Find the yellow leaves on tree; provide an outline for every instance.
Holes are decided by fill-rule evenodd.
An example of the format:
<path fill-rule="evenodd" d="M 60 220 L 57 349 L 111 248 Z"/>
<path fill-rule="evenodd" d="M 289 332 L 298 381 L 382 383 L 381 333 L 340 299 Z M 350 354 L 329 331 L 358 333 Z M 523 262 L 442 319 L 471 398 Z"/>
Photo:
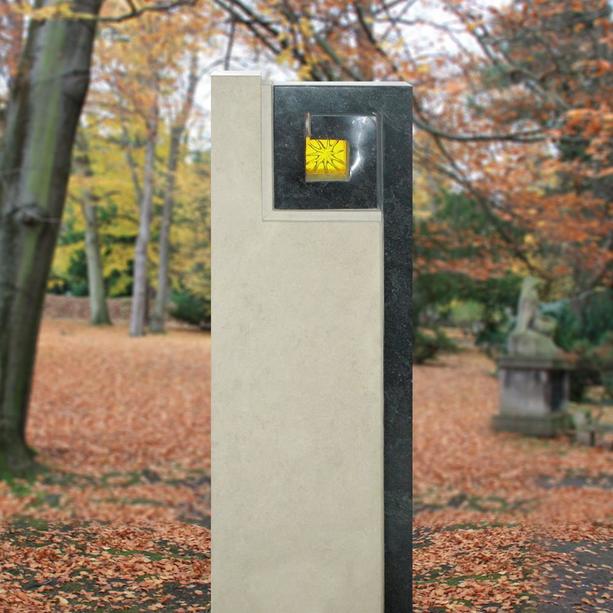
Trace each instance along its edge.
<path fill-rule="evenodd" d="M 133 282 L 134 245 L 139 229 L 139 211 L 145 187 L 145 145 L 151 142 L 155 150 L 153 165 L 153 212 L 150 227 L 151 240 L 148 245 L 149 283 L 155 287 L 161 212 L 166 196 L 168 170 L 167 165 L 171 136 L 179 123 L 203 119 L 200 109 L 192 108 L 191 116 L 184 111 L 191 62 L 207 50 L 208 38 L 212 34 L 211 7 L 207 6 L 166 14 L 145 14 L 138 19 L 104 26 L 97 45 L 92 85 L 82 131 L 89 144 L 91 176 L 74 175 L 71 181 L 66 219 L 54 265 L 53 285 L 57 285 L 66 280 L 82 254 L 84 227 L 80 203 L 86 190 L 97 207 L 104 277 L 111 295 L 127 295 Z M 181 139 L 178 157 L 174 211 L 175 222 L 171 230 L 171 285 L 188 286 L 206 299 L 209 295 L 208 153 L 204 151 L 206 146 L 194 132 L 190 138 L 186 135 Z M 122 8 L 112 2 L 107 5 L 105 15 L 112 15 Z"/>

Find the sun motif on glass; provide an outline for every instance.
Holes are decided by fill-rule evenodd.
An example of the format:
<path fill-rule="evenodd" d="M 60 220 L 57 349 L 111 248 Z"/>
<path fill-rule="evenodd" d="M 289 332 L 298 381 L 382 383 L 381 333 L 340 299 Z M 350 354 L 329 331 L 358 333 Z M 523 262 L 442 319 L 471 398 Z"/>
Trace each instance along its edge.
<path fill-rule="evenodd" d="M 313 138 L 307 137 L 305 144 L 305 175 L 307 181 L 344 181 L 348 179 L 348 144 L 346 140 L 338 139 L 329 139 Z"/>

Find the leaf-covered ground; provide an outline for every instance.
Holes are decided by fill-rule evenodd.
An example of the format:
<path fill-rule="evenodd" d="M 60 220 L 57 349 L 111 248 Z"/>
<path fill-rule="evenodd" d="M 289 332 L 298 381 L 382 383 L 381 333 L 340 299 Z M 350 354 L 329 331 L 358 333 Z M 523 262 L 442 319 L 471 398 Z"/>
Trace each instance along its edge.
<path fill-rule="evenodd" d="M 602 449 L 576 446 L 563 439 L 550 441 L 492 432 L 489 421 L 497 409 L 498 389 L 493 363 L 475 352 L 445 358 L 440 365 L 415 369 L 414 430 L 414 482 L 415 504 L 414 600 L 416 610 L 493 611 L 505 610 L 546 611 L 612 611 L 612 575 L 613 455 Z"/>
<path fill-rule="evenodd" d="M 52 469 L 32 482 L 21 481 L 0 485 L 0 514 L 4 526 L 0 537 L 0 610 L 5 611 L 180 611 L 208 611 L 210 596 L 210 392 L 210 338 L 202 333 L 175 331 L 165 336 L 129 339 L 125 327 L 95 329 L 74 321 L 45 321 L 40 341 L 29 425 L 29 441 L 39 453 L 38 460 Z"/>
<path fill-rule="evenodd" d="M 28 438 L 50 470 L 34 480 L 0 484 L 0 611 L 208 611 L 210 596 L 209 337 L 201 333 L 176 331 L 162 337 L 128 338 L 124 328 L 92 329 L 78 322 L 46 320 L 40 342 Z M 611 529 L 613 472 L 610 451 L 573 446 L 564 440 L 544 441 L 491 432 L 489 422 L 498 402 L 492 363 L 474 352 L 444 358 L 439 365 L 415 368 L 414 455 L 415 502 L 414 599 L 416 611 L 599 611 L 611 611 L 612 573 Z"/>

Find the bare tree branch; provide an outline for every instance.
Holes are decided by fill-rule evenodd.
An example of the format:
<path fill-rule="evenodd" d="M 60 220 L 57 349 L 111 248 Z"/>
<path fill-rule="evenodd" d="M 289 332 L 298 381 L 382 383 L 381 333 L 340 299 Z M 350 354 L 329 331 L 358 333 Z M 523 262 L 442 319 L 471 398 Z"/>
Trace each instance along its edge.
<path fill-rule="evenodd" d="M 146 13 L 158 13 L 171 11 L 174 9 L 186 6 L 195 6 L 199 0 L 173 0 L 166 2 L 147 4 L 141 7 L 136 7 L 131 0 L 126 0 L 130 7 L 130 11 L 119 15 L 103 16 L 98 18 L 98 22 L 109 23 L 117 23 L 126 21 L 140 16 Z"/>
<path fill-rule="evenodd" d="M 223 66 L 225 70 L 229 70 L 231 63 L 232 55 L 232 51 L 234 42 L 236 26 L 236 20 L 233 18 L 231 18 L 230 23 L 230 30 L 228 36 L 228 41 L 224 58 Z"/>

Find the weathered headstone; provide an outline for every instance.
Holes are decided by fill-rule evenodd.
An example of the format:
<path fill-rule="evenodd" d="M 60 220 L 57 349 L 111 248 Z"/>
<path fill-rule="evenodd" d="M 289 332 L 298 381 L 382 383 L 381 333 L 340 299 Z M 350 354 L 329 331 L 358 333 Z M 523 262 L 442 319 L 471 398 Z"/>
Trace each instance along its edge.
<path fill-rule="evenodd" d="M 552 436 L 563 430 L 568 424 L 566 409 L 569 395 L 569 371 L 572 366 L 566 355 L 549 336 L 555 329 L 555 320 L 539 314 L 538 280 L 528 276 L 523 282 L 518 305 L 517 322 L 508 339 L 507 353 L 498 360 L 500 388 L 500 412 L 494 418 L 494 427 L 499 430 L 517 432 L 538 436 Z"/>
<path fill-rule="evenodd" d="M 213 155 L 212 162 L 212 403 L 212 609 L 217 613 L 404 613 L 411 610 L 411 88 L 403 84 L 264 84 L 259 74 L 220 73 L 212 78 Z"/>

